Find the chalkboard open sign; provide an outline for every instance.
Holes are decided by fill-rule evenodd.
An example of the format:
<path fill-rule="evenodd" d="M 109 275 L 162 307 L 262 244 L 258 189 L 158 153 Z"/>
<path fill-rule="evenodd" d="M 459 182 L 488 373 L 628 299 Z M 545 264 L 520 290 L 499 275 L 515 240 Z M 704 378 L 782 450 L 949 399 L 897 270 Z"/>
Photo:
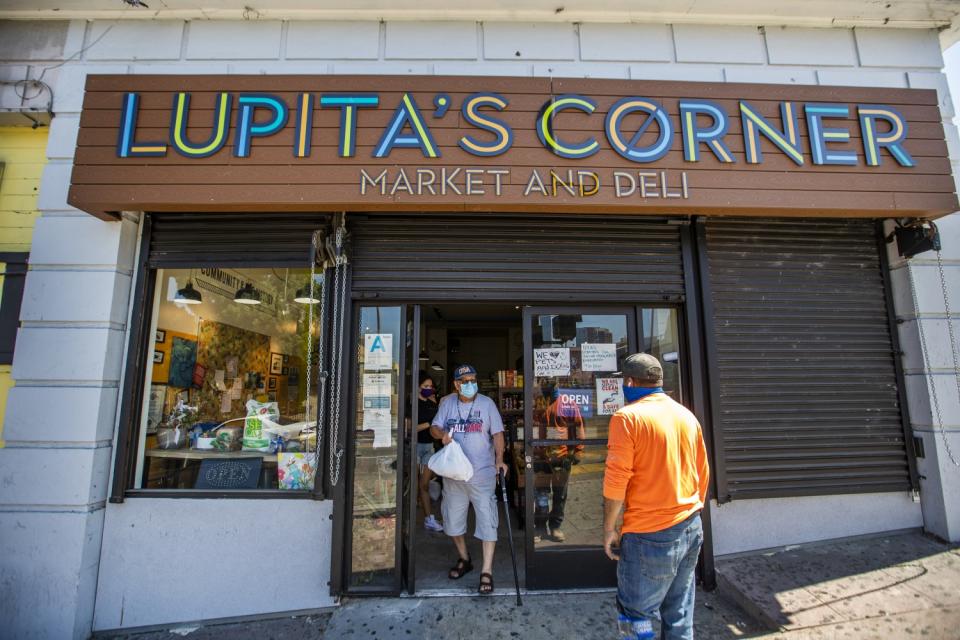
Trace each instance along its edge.
<path fill-rule="evenodd" d="M 258 485 L 262 461 L 261 457 L 252 457 L 248 458 L 214 459 L 204 459 L 201 464 L 194 489 L 255 489 Z"/>

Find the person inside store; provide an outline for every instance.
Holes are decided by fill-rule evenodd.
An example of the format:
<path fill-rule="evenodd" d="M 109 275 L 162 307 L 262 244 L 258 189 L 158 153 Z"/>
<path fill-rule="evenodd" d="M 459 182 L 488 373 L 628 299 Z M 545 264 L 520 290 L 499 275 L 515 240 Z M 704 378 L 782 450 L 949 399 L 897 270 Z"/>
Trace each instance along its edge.
<path fill-rule="evenodd" d="M 557 542 L 563 542 L 567 539 L 561 528 L 563 522 L 568 483 L 572 465 L 580 464 L 585 446 L 579 444 L 569 448 L 565 443 L 536 449 L 538 454 L 533 462 L 536 480 L 535 495 L 536 500 L 534 514 L 535 526 L 534 543 L 547 537 Z M 534 413 L 534 428 L 539 440 L 551 440 L 586 439 L 585 426 L 579 406 L 576 402 L 565 401 L 556 385 L 547 384 L 540 389 L 547 404 L 545 409 Z"/>
<path fill-rule="evenodd" d="M 614 414 L 610 419 L 603 490 L 605 502 L 603 527 L 605 555 L 617 561 L 619 628 L 622 637 L 679 640 L 692 640 L 695 591 L 695 570 L 703 539 L 700 513 L 705 504 L 709 480 L 709 467 L 701 426 L 691 412 L 663 392 L 663 371 L 660 362 L 652 355 L 641 353 L 626 357 L 622 368 L 625 406 Z M 622 511 L 624 519 L 619 533 L 615 527 Z"/>
<path fill-rule="evenodd" d="M 465 538 L 469 506 L 473 507 L 475 515 L 475 537 L 482 541 L 482 565 L 478 590 L 481 595 L 494 593 L 493 564 L 499 520 L 495 495 L 497 474 L 501 471 L 505 474 L 509 471 L 503 459 L 505 446 L 503 422 L 496 404 L 492 399 L 478 392 L 477 371 L 473 366 L 466 364 L 456 368 L 453 373 L 455 393 L 442 398 L 430 430 L 445 445 L 455 440 L 473 467 L 473 475 L 467 482 L 444 478 L 442 497 L 442 513 L 445 533 L 452 538 L 458 554 L 457 562 L 447 575 L 451 579 L 459 579 L 474 569 Z"/>
<path fill-rule="evenodd" d="M 418 398 L 417 457 L 419 462 L 418 497 L 420 505 L 425 515 L 424 520 L 424 528 L 429 531 L 436 532 L 443 531 L 443 526 L 436 516 L 429 493 L 429 483 L 434 478 L 434 474 L 427 466 L 430 457 L 435 453 L 438 442 L 433 436 L 431 429 L 431 424 L 438 411 L 438 402 L 435 383 L 431 376 L 425 372 L 421 372 L 420 377 Z"/>

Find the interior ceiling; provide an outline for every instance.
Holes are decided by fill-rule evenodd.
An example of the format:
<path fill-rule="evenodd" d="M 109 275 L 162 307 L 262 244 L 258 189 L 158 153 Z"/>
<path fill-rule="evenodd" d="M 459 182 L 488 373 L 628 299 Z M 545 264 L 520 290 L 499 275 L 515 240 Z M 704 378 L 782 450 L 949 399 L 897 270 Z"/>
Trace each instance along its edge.
<path fill-rule="evenodd" d="M 477 304 L 457 304 L 421 305 L 422 321 L 432 323 L 448 323 L 464 325 L 471 323 L 510 322 L 520 323 L 522 315 L 522 306 L 519 310 L 516 305 Z"/>
<path fill-rule="evenodd" d="M 922 28 L 946 28 L 958 23 L 960 4 L 957 0 L 669 0 L 488 0 L 484 3 L 462 0 L 355 0 L 351 2 L 324 0 L 201 0 L 3 0 L 0 4 L 0 18 L 49 19 L 82 18 L 303 19 L 478 20 L 529 20 L 610 22 L 615 21 L 831 26 L 880 26 Z M 146 6 L 132 6 L 126 2 L 141 2 Z"/>

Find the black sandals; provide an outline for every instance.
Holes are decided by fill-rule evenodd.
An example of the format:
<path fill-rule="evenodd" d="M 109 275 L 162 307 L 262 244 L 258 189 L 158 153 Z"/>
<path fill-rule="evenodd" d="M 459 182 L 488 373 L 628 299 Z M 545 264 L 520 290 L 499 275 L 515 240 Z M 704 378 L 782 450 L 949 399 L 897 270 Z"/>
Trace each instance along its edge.
<path fill-rule="evenodd" d="M 494 591 L 494 585 L 492 575 L 485 572 L 480 574 L 480 582 L 478 588 L 478 593 L 485 595 L 491 595 Z"/>
<path fill-rule="evenodd" d="M 458 558 L 456 565 L 452 568 L 450 570 L 448 574 L 449 579 L 459 579 L 474 569 L 470 558 L 466 559 Z"/>

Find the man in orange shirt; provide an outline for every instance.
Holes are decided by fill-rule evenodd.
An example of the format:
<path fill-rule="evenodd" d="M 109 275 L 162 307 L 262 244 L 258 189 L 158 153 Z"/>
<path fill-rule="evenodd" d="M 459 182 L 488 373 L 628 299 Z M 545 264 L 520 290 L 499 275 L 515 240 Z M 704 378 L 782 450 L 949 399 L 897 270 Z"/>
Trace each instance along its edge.
<path fill-rule="evenodd" d="M 695 591 L 694 574 L 703 539 L 700 512 L 705 503 L 709 479 L 709 468 L 701 427 L 692 413 L 664 393 L 662 367 L 655 357 L 642 353 L 628 356 L 623 365 L 625 406 L 613 415 L 610 421 L 604 482 L 604 549 L 609 558 L 617 560 L 619 627 L 622 638 L 663 638 L 667 640 L 689 640 L 693 638 L 693 618 Z M 622 511 L 623 524 L 619 534 L 615 527 Z M 619 545 L 619 554 L 612 549 Z"/>

